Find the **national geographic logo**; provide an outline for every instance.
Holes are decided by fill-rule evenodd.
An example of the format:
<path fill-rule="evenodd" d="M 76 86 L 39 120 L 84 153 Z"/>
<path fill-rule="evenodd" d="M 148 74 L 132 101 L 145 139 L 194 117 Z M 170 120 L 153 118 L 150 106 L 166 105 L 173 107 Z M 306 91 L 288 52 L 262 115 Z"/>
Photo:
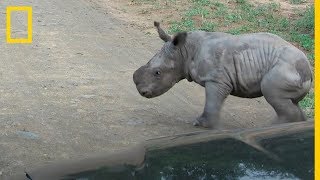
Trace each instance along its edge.
<path fill-rule="evenodd" d="M 7 7 L 6 12 L 6 37 L 7 43 L 14 44 L 27 44 L 32 43 L 32 7 L 28 6 L 9 6 L 11 7 Z M 11 35 L 11 13 L 14 11 L 19 11 L 26 12 L 27 14 L 27 37 L 25 38 L 12 38 Z"/>

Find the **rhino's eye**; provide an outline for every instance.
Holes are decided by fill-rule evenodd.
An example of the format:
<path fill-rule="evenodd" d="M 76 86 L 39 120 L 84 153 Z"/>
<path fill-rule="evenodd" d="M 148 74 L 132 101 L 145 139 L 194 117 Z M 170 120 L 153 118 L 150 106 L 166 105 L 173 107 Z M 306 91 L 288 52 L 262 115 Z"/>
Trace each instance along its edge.
<path fill-rule="evenodd" d="M 155 71 L 155 75 L 158 76 L 162 75 L 161 74 L 161 72 L 159 71 Z"/>

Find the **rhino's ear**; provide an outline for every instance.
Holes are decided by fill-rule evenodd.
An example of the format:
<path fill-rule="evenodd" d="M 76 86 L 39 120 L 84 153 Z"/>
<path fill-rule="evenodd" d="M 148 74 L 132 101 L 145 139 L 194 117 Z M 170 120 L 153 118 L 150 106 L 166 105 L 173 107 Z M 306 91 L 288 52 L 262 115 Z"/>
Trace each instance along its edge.
<path fill-rule="evenodd" d="M 185 44 L 187 36 L 187 32 L 181 32 L 177 34 L 173 39 L 172 44 L 175 46 L 181 46 Z"/>
<path fill-rule="evenodd" d="M 165 31 L 160 27 L 160 23 L 155 21 L 154 22 L 154 26 L 156 27 L 160 38 L 165 42 L 171 41 L 171 36 L 165 33 Z"/>

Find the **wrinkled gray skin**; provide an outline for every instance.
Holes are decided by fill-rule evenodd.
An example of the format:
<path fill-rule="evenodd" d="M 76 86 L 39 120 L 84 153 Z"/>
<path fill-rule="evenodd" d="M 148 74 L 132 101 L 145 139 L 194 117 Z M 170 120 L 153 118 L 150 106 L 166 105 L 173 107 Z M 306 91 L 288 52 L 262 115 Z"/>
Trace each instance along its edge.
<path fill-rule="evenodd" d="M 268 103 L 273 107 L 277 114 L 277 117 L 274 123 L 296 122 L 306 120 L 305 116 L 298 104 L 310 90 L 312 83 L 312 75 L 309 61 L 303 52 L 278 36 L 268 33 L 257 33 L 238 35 L 231 35 L 226 33 L 197 31 L 179 33 L 172 38 L 161 29 L 159 23 L 155 22 L 160 38 L 166 42 L 160 51 L 145 65 L 136 70 L 133 75 L 133 79 L 140 94 L 145 97 L 150 98 L 158 96 L 166 92 L 175 84 L 183 79 L 196 82 L 205 88 L 206 100 L 204 110 L 201 116 L 197 119 L 193 125 L 214 128 L 219 128 L 219 116 L 222 105 L 225 99 L 229 94 L 240 97 L 247 98 L 253 98 L 264 96 Z"/>

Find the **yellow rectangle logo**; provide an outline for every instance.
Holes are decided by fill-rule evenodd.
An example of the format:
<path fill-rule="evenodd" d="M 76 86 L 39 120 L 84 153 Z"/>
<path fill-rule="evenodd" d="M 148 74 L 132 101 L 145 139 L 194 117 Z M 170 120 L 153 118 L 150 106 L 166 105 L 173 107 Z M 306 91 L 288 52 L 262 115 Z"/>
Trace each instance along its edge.
<path fill-rule="evenodd" d="M 7 43 L 21 43 L 19 44 L 28 43 L 32 43 L 32 7 L 28 6 L 9 6 L 11 7 L 7 7 L 6 14 L 6 22 L 7 20 L 6 27 L 6 35 Z M 20 38 L 12 39 L 11 36 L 11 12 L 13 11 L 26 11 L 27 13 L 27 38 Z"/>

